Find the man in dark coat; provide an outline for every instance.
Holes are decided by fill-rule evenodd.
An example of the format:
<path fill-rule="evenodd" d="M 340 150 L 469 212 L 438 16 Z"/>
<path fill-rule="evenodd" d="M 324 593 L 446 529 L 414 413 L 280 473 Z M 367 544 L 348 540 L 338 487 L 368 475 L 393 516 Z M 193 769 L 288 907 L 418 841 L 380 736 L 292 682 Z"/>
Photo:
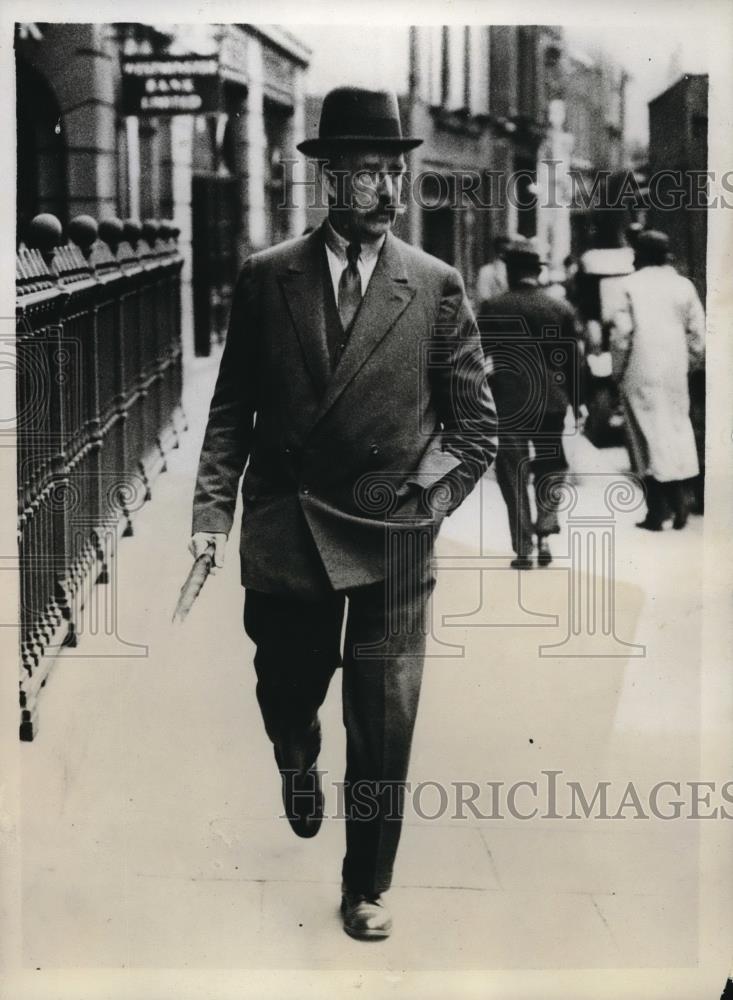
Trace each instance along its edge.
<path fill-rule="evenodd" d="M 567 464 L 561 442 L 568 405 L 572 406 L 576 419 L 583 416 L 579 396 L 577 348 L 573 309 L 565 302 L 551 297 L 538 285 L 543 261 L 533 241 L 518 238 L 505 253 L 509 291 L 481 303 L 478 311 L 483 347 L 491 368 L 490 382 L 499 418 L 499 450 L 496 461 L 496 477 L 508 511 L 512 545 L 516 555 L 510 564 L 517 569 L 532 569 L 533 533 L 538 537 L 537 563 L 544 567 L 553 561 L 547 538 L 560 530 L 557 516 Z M 534 473 L 536 523 L 532 521 L 529 491 L 530 473 Z M 530 443 L 535 453 L 530 460 Z"/>
<path fill-rule="evenodd" d="M 320 746 L 318 714 L 334 670 L 340 665 L 347 754 L 345 785 L 346 851 L 342 869 L 342 911 L 345 931 L 357 938 L 384 938 L 392 925 L 381 895 L 390 885 L 402 818 L 400 788 L 404 789 L 423 666 L 427 603 L 434 584 L 430 554 L 442 517 L 460 504 L 495 456 L 496 420 L 477 329 L 457 271 L 396 238 L 390 231 L 398 209 L 405 151 L 420 142 L 402 136 L 395 96 L 342 87 L 324 99 L 318 137 L 298 147 L 322 160 L 330 214 L 320 229 L 250 257 L 240 274 L 201 455 L 194 500 L 192 552 L 215 543 L 218 566 L 233 519 L 238 484 L 245 466 L 240 547 L 245 629 L 256 645 L 257 697 L 281 775 L 286 813 L 295 832 L 308 838 L 320 828 L 323 801 L 316 764 Z"/>

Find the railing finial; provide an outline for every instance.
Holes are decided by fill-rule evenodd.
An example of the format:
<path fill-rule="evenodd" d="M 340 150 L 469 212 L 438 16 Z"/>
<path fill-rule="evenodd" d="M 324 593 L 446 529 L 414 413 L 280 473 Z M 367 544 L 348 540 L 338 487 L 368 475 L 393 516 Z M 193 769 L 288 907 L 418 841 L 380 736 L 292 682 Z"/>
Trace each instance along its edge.
<path fill-rule="evenodd" d="M 113 254 L 116 254 L 119 244 L 124 238 L 124 226 L 123 221 L 116 217 L 100 220 L 98 231 L 99 239 L 106 243 Z"/>
<path fill-rule="evenodd" d="M 55 248 L 63 243 L 63 228 L 58 218 L 50 213 L 41 213 L 33 218 L 28 226 L 26 242 L 30 249 L 39 249 L 46 263 L 49 266 L 53 258 Z"/>
<path fill-rule="evenodd" d="M 123 229 L 124 238 L 132 247 L 135 250 L 142 234 L 142 226 L 139 220 L 134 218 L 128 218 L 124 220 Z"/>
<path fill-rule="evenodd" d="M 159 235 L 161 227 L 159 220 L 152 218 L 148 218 L 143 221 L 142 226 L 142 236 L 152 249 Z"/>
<path fill-rule="evenodd" d="M 86 260 L 88 260 L 91 254 L 93 245 L 97 238 L 98 232 L 98 225 L 95 219 L 89 215 L 82 214 L 71 220 L 67 228 L 67 231 L 70 238 L 81 250 Z"/>

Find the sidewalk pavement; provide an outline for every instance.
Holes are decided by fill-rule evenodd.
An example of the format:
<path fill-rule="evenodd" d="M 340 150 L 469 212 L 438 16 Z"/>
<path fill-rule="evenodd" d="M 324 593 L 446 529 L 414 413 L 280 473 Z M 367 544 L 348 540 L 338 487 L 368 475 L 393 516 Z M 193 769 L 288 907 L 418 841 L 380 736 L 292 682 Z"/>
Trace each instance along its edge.
<path fill-rule="evenodd" d="M 405 826 L 389 903 L 396 925 L 392 938 L 376 946 L 355 942 L 343 933 L 338 915 L 343 820 L 328 817 L 314 841 L 299 841 L 282 818 L 278 777 L 256 704 L 250 645 L 241 627 L 242 598 L 235 541 L 230 541 L 225 569 L 210 579 L 183 627 L 170 625 L 171 613 L 191 559 L 187 552 L 192 484 L 217 362 L 194 361 L 187 372 L 185 401 L 191 427 L 135 522 L 135 536 L 121 542 L 111 585 L 96 592 L 117 609 L 113 629 L 101 603 L 77 649 L 62 652 L 41 699 L 39 736 L 22 753 L 24 962 L 33 969 L 70 967 L 457 970 L 678 967 L 695 965 L 697 950 L 697 823 L 634 819 L 632 807 L 618 820 L 547 818 L 546 771 L 558 771 L 560 786 L 580 781 L 589 801 L 598 782 L 608 781 L 609 812 L 615 814 L 630 780 L 642 793 L 661 780 L 683 781 L 697 777 L 702 523 L 693 517 L 686 531 L 652 535 L 633 529 L 634 510 L 614 514 L 616 639 L 616 658 L 540 654 L 540 646 L 560 643 L 568 631 L 569 599 L 585 609 L 592 573 L 571 574 L 568 530 L 554 541 L 555 565 L 523 575 L 510 570 L 505 508 L 490 476 L 444 527 L 438 549 L 439 579 L 413 755 Z M 345 748 L 337 676 L 322 712 L 327 816 L 336 815 Z M 602 512 L 607 479 L 578 475 L 580 504 Z M 541 812 L 527 821 L 508 815 L 507 788 L 517 781 L 539 782 L 538 802 L 527 787 L 517 790 L 516 810 Z M 578 468 L 601 473 L 612 455 L 577 445 Z M 478 813 L 457 803 L 459 780 L 478 786 Z M 586 567 L 602 568 L 603 543 L 596 541 L 581 549 Z M 493 818 L 489 782 L 499 782 L 499 818 Z M 645 644 L 644 656 L 622 643 Z M 557 811 L 567 814 L 565 791 Z"/>

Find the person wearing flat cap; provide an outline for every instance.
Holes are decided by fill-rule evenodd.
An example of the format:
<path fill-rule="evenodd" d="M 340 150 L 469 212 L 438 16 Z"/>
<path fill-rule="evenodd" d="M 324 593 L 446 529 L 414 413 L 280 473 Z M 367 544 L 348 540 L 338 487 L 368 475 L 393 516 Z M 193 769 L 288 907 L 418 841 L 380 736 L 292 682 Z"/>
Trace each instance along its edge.
<path fill-rule="evenodd" d="M 512 547 L 515 553 L 510 565 L 520 571 L 534 568 L 534 535 L 537 539 L 537 566 L 548 567 L 553 560 L 547 537 L 560 531 L 558 515 L 567 468 L 562 439 L 569 406 L 579 424 L 585 419 L 578 375 L 578 350 L 573 309 L 566 302 L 554 298 L 539 286 L 543 257 L 534 240 L 517 237 L 504 252 L 509 290 L 480 304 L 478 311 L 483 347 L 491 368 L 490 381 L 499 417 L 499 450 L 496 461 L 496 478 L 508 512 Z M 534 474 L 536 521 L 532 520 L 529 489 L 530 472 Z M 530 461 L 530 444 L 535 454 Z"/>
<path fill-rule="evenodd" d="M 347 741 L 344 792 L 346 847 L 341 873 L 341 912 L 345 931 L 357 939 L 385 939 L 393 923 L 382 896 L 390 888 L 402 821 L 404 790 L 421 681 L 433 577 L 430 555 L 442 520 L 466 498 L 496 453 L 496 416 L 476 325 L 459 275 L 453 268 L 398 239 L 391 230 L 399 209 L 404 153 L 421 142 L 402 134 L 396 96 L 387 92 L 338 87 L 323 100 L 318 135 L 297 148 L 320 161 L 329 202 L 328 217 L 317 230 L 249 257 L 240 273 L 202 448 L 194 496 L 192 552 L 197 555 L 213 542 L 219 567 L 232 523 L 241 475 L 244 510 L 240 536 L 241 581 L 245 589 L 244 626 L 255 647 L 256 693 L 281 780 L 285 814 L 298 836 L 313 837 L 321 824 L 324 802 L 317 764 L 321 741 L 318 713 L 335 669 L 341 666 L 343 714 Z"/>

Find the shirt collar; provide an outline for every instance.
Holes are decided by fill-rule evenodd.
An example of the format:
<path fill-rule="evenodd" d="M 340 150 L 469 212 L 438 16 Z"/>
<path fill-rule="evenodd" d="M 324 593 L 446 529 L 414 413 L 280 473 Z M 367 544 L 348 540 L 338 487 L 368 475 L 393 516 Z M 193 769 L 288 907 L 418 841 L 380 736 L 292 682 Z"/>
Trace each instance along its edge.
<path fill-rule="evenodd" d="M 349 242 L 339 233 L 334 228 L 326 218 L 323 229 L 325 242 L 327 247 L 341 260 L 346 262 L 347 258 L 346 252 Z M 378 241 L 371 243 L 362 243 L 360 253 L 360 260 L 364 262 L 368 261 L 378 256 L 384 243 L 386 237 L 386 233 Z"/>

